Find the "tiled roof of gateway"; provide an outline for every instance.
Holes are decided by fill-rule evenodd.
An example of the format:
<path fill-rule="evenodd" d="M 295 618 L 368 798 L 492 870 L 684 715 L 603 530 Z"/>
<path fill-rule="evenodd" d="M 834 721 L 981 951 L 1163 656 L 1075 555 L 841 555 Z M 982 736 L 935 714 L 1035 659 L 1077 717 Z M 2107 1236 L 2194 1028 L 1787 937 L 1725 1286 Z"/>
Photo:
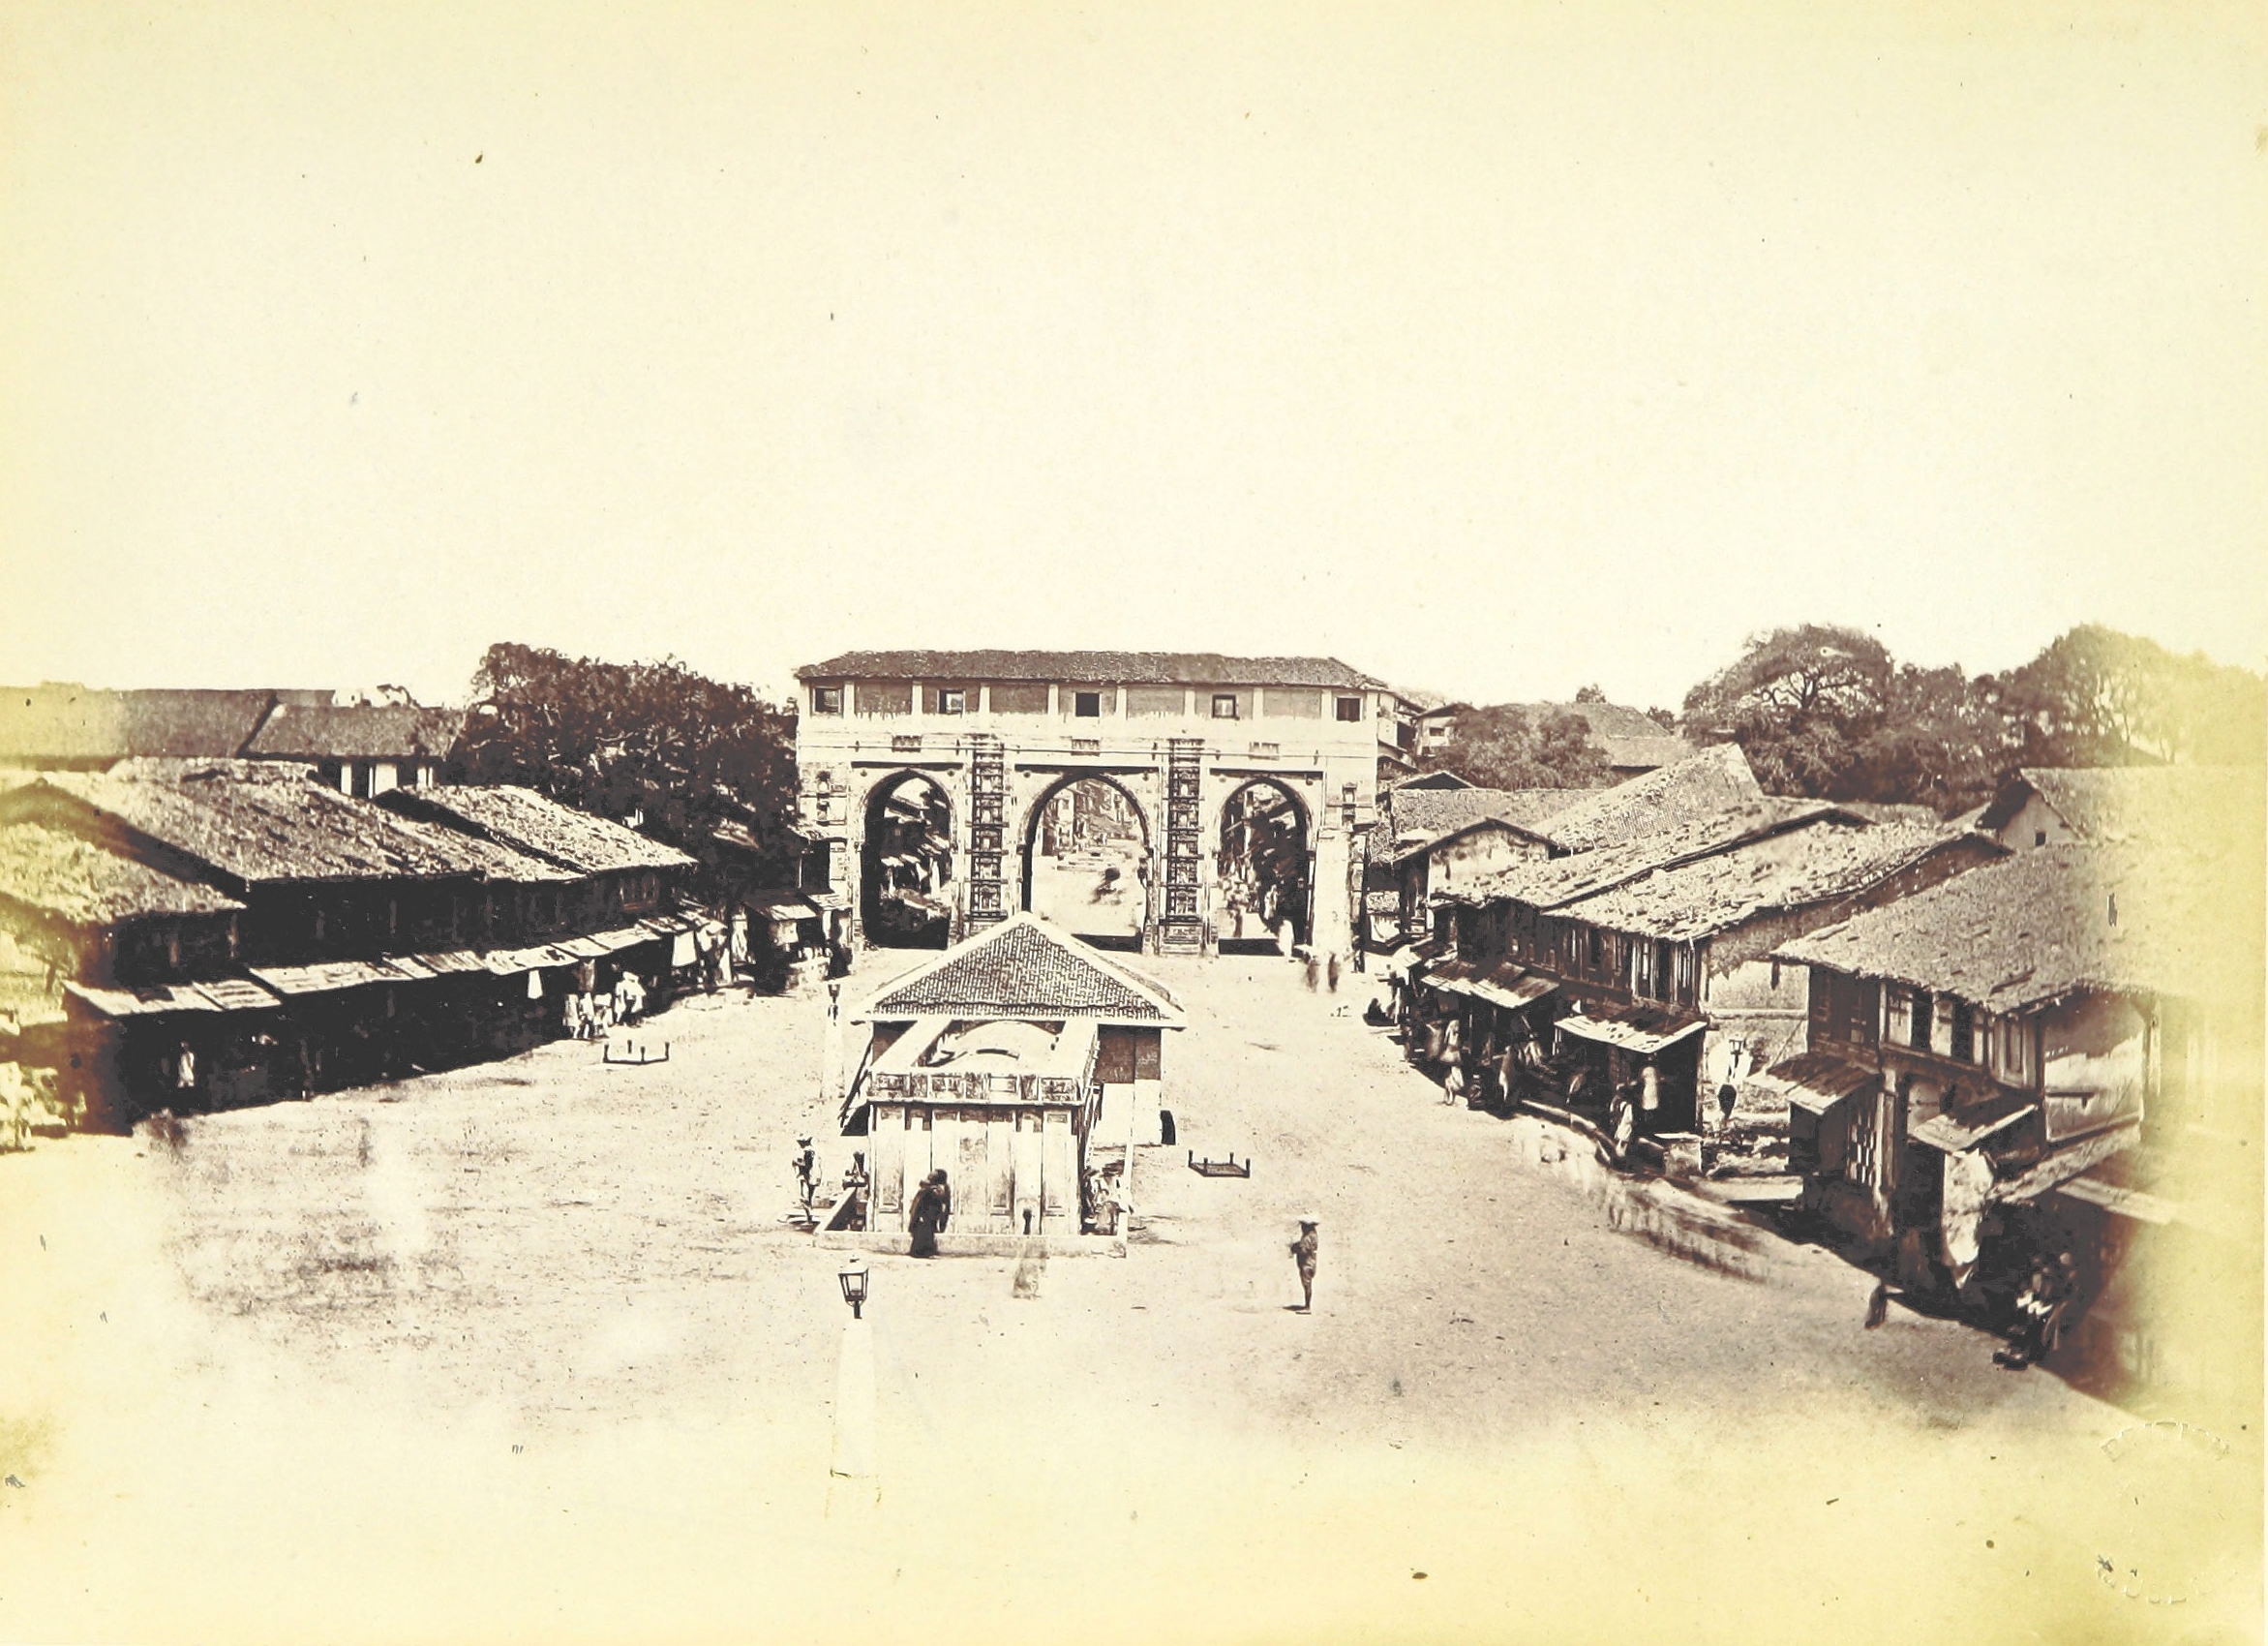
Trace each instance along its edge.
<path fill-rule="evenodd" d="M 2257 1003 L 2245 979 L 2257 976 L 2260 911 L 2257 875 L 2238 877 L 2225 857 L 2166 847 L 2143 850 L 2069 845 L 2026 850 L 1893 903 L 1782 945 L 1777 954 L 1787 960 L 1923 988 L 2003 1012 L 2042 1004 L 2082 990 L 2143 990 L 2203 1000 Z"/>
<path fill-rule="evenodd" d="M 529 787 L 445 785 L 423 789 L 391 791 L 385 801 L 415 812 L 428 808 L 517 850 L 545 857 L 584 872 L 689 866 L 695 861 L 683 852 L 641 835 L 620 823 L 556 802 Z"/>
<path fill-rule="evenodd" d="M 1591 795 L 1551 818 L 1543 831 L 1562 850 L 1580 851 L 1618 843 L 1763 798 L 1763 792 L 1739 746 L 1727 744 Z"/>
<path fill-rule="evenodd" d="M 1907 824 L 1841 825 L 1825 822 L 1754 840 L 1725 851 L 1650 872 L 1565 908 L 1567 916 L 1616 930 L 1682 942 L 1729 930 L 1760 915 L 1812 906 L 1868 889 L 1936 851 L 1955 845 L 1965 837 L 1950 827 Z M 1989 842 L 1976 841 L 1967 850 L 1995 852 Z"/>
<path fill-rule="evenodd" d="M 453 746 L 466 715 L 462 710 L 386 705 L 311 706 L 278 705 L 244 750 L 256 756 L 293 758 L 355 758 L 445 757 Z"/>
<path fill-rule="evenodd" d="M 1206 654 L 1146 652 L 979 650 L 971 651 L 855 651 L 795 671 L 801 680 L 891 679 L 948 682 L 978 681 L 1086 682 L 1109 684 L 1292 686 L 1359 688 L 1379 686 L 1384 684 L 1334 658 L 1287 656 L 1255 657 Z"/>
<path fill-rule="evenodd" d="M 134 761 L 104 775 L 59 773 L 7 795 L 6 804 L 15 815 L 36 816 L 45 791 L 58 793 L 242 882 L 471 875 L 521 883 L 570 879 L 560 870 L 502 847 L 432 825 L 423 825 L 315 782 L 306 768 L 255 761 Z"/>
<path fill-rule="evenodd" d="M 1184 1016 L 1164 988 L 1114 963 L 1035 914 L 1023 913 L 967 938 L 933 960 L 891 984 L 857 1016 L 865 1019 L 914 1017 L 998 1018 L 1049 1021 L 1084 1016 L 1109 1021 L 1181 1027 Z"/>
<path fill-rule="evenodd" d="M 240 910 L 244 905 L 210 887 L 174 876 L 105 849 L 71 833 L 33 821 L 0 829 L 0 897 L 56 916 L 74 926 L 96 927 L 143 916 L 214 914 Z"/>

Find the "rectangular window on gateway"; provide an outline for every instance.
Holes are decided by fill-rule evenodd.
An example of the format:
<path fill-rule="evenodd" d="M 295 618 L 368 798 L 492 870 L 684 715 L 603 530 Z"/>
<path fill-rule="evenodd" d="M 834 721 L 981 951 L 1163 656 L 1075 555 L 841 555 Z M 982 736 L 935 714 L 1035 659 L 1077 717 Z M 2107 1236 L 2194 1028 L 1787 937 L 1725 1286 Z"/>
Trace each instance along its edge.
<path fill-rule="evenodd" d="M 1075 717 L 1102 717 L 1102 693 L 1098 691 L 1078 691 L 1074 694 L 1074 712 Z"/>
<path fill-rule="evenodd" d="M 811 693 L 812 713 L 816 715 L 841 715 L 843 707 L 843 690 L 840 686 L 814 686 Z"/>
<path fill-rule="evenodd" d="M 965 713 L 966 691 L 962 688 L 947 687 L 937 689 L 935 713 L 942 715 L 961 715 Z"/>
<path fill-rule="evenodd" d="M 1212 696 L 1212 717 L 1219 719 L 1238 719 L 1238 699 L 1235 693 L 1217 693 Z"/>
<path fill-rule="evenodd" d="M 1358 696 L 1341 696 L 1336 699 L 1335 708 L 1336 719 L 1341 722 L 1359 722 L 1362 717 L 1362 699 Z"/>

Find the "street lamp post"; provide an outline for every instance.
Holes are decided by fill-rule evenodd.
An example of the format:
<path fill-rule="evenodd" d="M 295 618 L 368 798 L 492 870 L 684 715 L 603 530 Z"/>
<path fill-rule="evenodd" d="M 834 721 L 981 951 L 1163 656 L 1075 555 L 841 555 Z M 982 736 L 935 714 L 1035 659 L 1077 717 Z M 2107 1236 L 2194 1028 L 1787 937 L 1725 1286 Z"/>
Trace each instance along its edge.
<path fill-rule="evenodd" d="M 852 1310 L 852 1318 L 844 1324 L 835 1400 L 833 1448 L 830 1475 L 851 1478 L 871 1478 L 875 1474 L 875 1381 L 871 1326 L 862 1319 L 862 1307 L 869 1291 L 869 1275 L 862 1262 L 855 1258 L 837 1275 L 843 1298 Z"/>

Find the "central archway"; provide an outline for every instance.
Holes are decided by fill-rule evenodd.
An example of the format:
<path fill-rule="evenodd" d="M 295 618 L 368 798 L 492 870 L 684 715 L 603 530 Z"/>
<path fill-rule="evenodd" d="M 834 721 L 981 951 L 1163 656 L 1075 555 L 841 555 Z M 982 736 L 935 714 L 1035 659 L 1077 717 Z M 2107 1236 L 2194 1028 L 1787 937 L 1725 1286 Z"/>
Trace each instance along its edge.
<path fill-rule="evenodd" d="M 1023 834 L 1022 907 L 1057 924 L 1097 948 L 1139 953 L 1149 922 L 1151 846 L 1148 822 L 1133 794 L 1111 777 L 1070 774 L 1050 785 L 1029 810 Z"/>
<path fill-rule="evenodd" d="M 867 801 L 861 873 L 861 922 L 866 943 L 872 947 L 942 949 L 949 945 L 952 930 L 953 828 L 949 793 L 933 777 L 909 769 L 875 786 Z"/>
<path fill-rule="evenodd" d="M 1221 954 L 1288 953 L 1294 945 L 1309 942 L 1313 873 L 1313 849 L 1307 810 L 1293 791 L 1276 778 L 1251 778 L 1231 792 L 1222 808 L 1217 864 L 1216 941 Z"/>

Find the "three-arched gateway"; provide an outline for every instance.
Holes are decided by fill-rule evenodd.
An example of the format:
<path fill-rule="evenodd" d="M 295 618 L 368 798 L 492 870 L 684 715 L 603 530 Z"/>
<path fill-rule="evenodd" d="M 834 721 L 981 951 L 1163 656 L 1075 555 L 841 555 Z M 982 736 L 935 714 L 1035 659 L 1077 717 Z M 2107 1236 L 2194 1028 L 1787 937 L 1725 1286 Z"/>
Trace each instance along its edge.
<path fill-rule="evenodd" d="M 854 653 L 798 670 L 802 692 L 798 733 L 801 822 L 829 843 L 829 885 L 852 907 L 863 946 L 936 946 L 1027 908 L 1104 948 L 1192 953 L 1350 948 L 1354 838 L 1374 820 L 1378 758 L 1396 752 L 1390 690 L 1332 658 L 1107 653 Z"/>

